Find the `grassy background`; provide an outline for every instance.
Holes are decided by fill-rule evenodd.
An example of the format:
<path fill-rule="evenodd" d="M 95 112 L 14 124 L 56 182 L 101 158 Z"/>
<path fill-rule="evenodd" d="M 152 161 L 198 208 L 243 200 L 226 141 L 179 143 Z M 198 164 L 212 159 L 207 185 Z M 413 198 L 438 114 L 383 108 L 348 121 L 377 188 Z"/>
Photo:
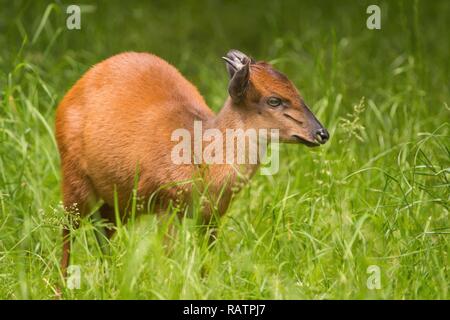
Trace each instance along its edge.
<path fill-rule="evenodd" d="M 239 195 L 222 221 L 216 246 L 209 250 L 197 231 L 197 226 L 187 218 L 180 224 L 170 253 L 162 248 L 162 233 L 153 216 L 148 215 L 119 229 L 110 246 L 110 252 L 104 255 L 95 241 L 94 232 L 102 223 L 85 220 L 77 233 L 72 263 L 81 267 L 81 289 L 64 291 L 65 298 L 234 299 L 305 299 L 366 298 L 401 299 L 449 299 L 449 173 L 450 161 L 449 116 L 450 50 L 448 38 L 450 5 L 448 1 L 377 1 L 382 10 L 382 30 L 366 29 L 366 7 L 374 1 L 269 1 L 221 1 L 169 3 L 160 0 L 149 3 L 108 1 L 82 6 L 82 30 L 66 30 L 65 25 L 67 2 L 1 1 L 0 22 L 0 298 L 19 299 L 53 299 L 55 287 L 60 279 L 59 261 L 61 249 L 60 224 L 64 216 L 61 206 L 59 162 L 53 131 L 55 107 L 69 87 L 92 65 L 116 53 L 127 51 L 150 51 L 167 59 L 198 87 L 212 108 L 218 110 L 226 97 L 227 75 L 220 57 L 231 48 L 237 48 L 259 59 L 270 61 L 293 80 L 332 137 L 327 145 L 315 150 L 293 145 L 281 147 L 281 170 L 275 177 L 257 175 Z M 369 265 L 379 266 L 381 273 L 381 290 L 369 290 L 366 285 Z"/>

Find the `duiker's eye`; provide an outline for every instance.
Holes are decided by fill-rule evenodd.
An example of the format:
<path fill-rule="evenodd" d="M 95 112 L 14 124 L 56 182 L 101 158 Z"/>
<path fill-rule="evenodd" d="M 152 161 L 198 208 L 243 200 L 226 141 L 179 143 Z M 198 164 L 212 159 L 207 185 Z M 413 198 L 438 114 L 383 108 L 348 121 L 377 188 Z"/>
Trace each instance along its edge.
<path fill-rule="evenodd" d="M 280 98 L 276 97 L 270 97 L 267 101 L 268 104 L 273 107 L 277 107 L 281 105 L 282 104 L 282 100 Z"/>

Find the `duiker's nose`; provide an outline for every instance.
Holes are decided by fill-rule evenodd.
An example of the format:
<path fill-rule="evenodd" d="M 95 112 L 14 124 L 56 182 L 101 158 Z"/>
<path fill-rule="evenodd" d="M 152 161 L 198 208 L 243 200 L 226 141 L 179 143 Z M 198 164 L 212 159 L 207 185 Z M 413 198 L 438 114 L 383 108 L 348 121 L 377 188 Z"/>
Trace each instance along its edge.
<path fill-rule="evenodd" d="M 327 142 L 329 138 L 329 134 L 327 130 L 326 129 L 322 127 L 323 128 L 318 129 L 316 132 L 315 136 L 317 140 L 320 144 L 323 144 Z"/>

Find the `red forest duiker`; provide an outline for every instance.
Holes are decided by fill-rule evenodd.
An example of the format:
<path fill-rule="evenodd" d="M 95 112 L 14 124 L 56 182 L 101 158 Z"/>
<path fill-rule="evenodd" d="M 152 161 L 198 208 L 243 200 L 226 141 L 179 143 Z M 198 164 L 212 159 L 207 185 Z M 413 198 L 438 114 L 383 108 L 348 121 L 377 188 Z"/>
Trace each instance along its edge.
<path fill-rule="evenodd" d="M 162 59 L 152 54 L 128 52 L 114 56 L 92 67 L 68 92 L 58 107 L 56 118 L 56 135 L 61 158 L 63 202 L 68 214 L 75 213 L 86 215 L 99 200 L 104 201 L 99 210 L 101 217 L 115 223 L 115 204 L 125 219 L 130 198 L 134 189 L 141 201 L 153 200 L 155 211 L 162 212 L 173 202 L 189 204 L 194 187 L 208 191 L 208 204 L 204 205 L 202 215 L 207 223 L 215 211 L 220 216 L 225 212 L 233 195 L 245 181 L 253 175 L 259 165 L 254 163 L 237 168 L 233 163 L 206 164 L 197 162 L 176 164 L 171 156 L 174 143 L 172 133 L 181 128 L 193 132 L 195 121 L 202 121 L 202 130 L 213 129 L 224 134 L 227 129 L 276 129 L 279 134 L 279 141 L 316 146 L 325 143 L 329 138 L 329 134 L 308 108 L 292 82 L 266 62 L 256 62 L 238 50 L 230 50 L 224 58 L 230 79 L 228 90 L 229 96 L 217 116 L 209 108 L 195 86 L 183 77 L 177 69 Z M 70 254 L 70 227 L 64 225 L 62 269 L 65 276 Z M 194 181 L 192 177 L 199 177 L 202 184 L 177 182 Z"/>

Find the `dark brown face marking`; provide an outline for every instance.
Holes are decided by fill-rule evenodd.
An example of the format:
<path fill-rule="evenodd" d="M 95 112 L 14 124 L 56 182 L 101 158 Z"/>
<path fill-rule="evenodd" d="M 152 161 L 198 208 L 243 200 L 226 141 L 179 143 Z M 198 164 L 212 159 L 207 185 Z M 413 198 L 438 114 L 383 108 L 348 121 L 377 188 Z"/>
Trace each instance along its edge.
<path fill-rule="evenodd" d="M 290 81 L 287 76 L 280 72 L 274 69 L 269 65 L 268 72 L 274 77 L 282 81 L 289 82 L 291 82 Z"/>
<path fill-rule="evenodd" d="M 287 76 L 275 69 L 269 64 L 265 62 L 259 62 L 250 65 L 251 69 L 251 81 L 255 89 L 261 97 L 277 96 L 282 99 L 296 104 L 300 103 L 301 98 L 297 90 L 293 84 L 288 78 Z"/>

